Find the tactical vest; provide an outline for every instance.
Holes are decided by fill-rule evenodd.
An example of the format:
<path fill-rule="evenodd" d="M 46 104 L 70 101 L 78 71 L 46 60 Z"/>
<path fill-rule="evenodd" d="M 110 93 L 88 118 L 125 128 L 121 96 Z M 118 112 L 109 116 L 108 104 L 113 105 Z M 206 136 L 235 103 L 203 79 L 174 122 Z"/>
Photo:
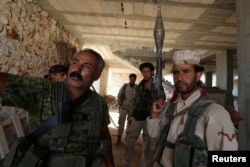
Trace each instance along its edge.
<path fill-rule="evenodd" d="M 126 99 L 125 92 L 128 85 L 127 83 L 123 85 L 121 89 L 120 96 L 121 97 L 118 97 L 119 104 L 122 105 L 124 100 Z"/>
<path fill-rule="evenodd" d="M 188 118 L 185 124 L 183 132 L 178 136 L 176 143 L 171 143 L 166 141 L 170 127 L 171 120 L 176 116 L 173 116 L 176 104 L 171 104 L 168 108 L 166 112 L 169 122 L 164 128 L 161 133 L 159 140 L 157 143 L 156 151 L 154 159 L 154 163 L 159 164 L 155 166 L 164 166 L 160 163 L 161 161 L 164 148 L 167 147 L 174 149 L 173 162 L 173 167 L 184 167 L 188 166 L 193 167 L 199 166 L 200 167 L 207 167 L 207 146 L 205 142 L 201 140 L 199 136 L 195 135 L 197 121 L 200 117 L 205 111 L 208 106 L 213 102 L 207 99 L 207 97 L 203 95 L 188 109 Z"/>

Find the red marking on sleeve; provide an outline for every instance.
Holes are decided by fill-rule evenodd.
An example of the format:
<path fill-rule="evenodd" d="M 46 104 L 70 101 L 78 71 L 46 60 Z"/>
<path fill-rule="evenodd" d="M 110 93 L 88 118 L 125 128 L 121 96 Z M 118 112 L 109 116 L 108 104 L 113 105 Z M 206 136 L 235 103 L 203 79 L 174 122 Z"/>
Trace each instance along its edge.
<path fill-rule="evenodd" d="M 232 141 L 235 137 L 236 139 L 236 134 L 235 133 L 230 136 L 228 133 L 220 132 L 218 132 L 219 137 L 220 135 L 225 136 L 227 137 L 229 141 Z"/>

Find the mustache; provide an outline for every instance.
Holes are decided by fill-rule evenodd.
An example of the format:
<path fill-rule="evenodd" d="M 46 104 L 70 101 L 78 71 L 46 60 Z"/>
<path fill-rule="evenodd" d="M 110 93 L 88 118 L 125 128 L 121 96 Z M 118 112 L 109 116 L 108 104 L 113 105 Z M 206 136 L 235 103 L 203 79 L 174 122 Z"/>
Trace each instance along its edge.
<path fill-rule="evenodd" d="M 70 77 L 76 77 L 80 80 L 82 81 L 83 78 L 82 77 L 80 74 L 80 73 L 73 71 L 75 72 L 70 73 Z"/>
<path fill-rule="evenodd" d="M 186 84 L 186 82 L 181 81 L 177 81 L 176 84 Z"/>
<path fill-rule="evenodd" d="M 187 84 L 185 82 L 179 81 L 174 84 L 176 85 L 183 84 Z"/>

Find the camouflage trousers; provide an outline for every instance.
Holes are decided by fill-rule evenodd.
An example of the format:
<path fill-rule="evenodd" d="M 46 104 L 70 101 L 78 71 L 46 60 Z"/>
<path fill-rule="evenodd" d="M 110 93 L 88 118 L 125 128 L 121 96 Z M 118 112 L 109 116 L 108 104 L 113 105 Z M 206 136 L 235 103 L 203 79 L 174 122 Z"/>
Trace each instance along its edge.
<path fill-rule="evenodd" d="M 124 107 L 122 106 L 119 111 L 119 116 L 118 125 L 119 123 L 118 133 L 117 135 L 121 137 L 123 133 L 125 125 L 126 119 L 127 117 L 127 123 L 126 130 L 128 130 L 129 126 L 131 123 L 132 109 L 134 108 L 130 107 Z"/>
<path fill-rule="evenodd" d="M 139 137 L 141 133 L 141 129 L 143 131 L 142 136 L 143 141 L 142 148 L 142 152 L 140 162 L 140 166 L 142 167 L 146 167 L 151 166 L 150 163 L 150 162 L 152 151 L 153 144 L 151 142 L 150 138 L 148 134 L 147 128 L 147 124 L 146 120 L 144 121 L 139 121 L 135 120 L 132 116 L 132 121 L 130 126 L 128 130 L 129 135 L 127 139 L 125 147 L 124 162 L 124 167 L 130 167 L 131 165 L 131 161 L 133 156 L 134 150 L 137 140 Z"/>

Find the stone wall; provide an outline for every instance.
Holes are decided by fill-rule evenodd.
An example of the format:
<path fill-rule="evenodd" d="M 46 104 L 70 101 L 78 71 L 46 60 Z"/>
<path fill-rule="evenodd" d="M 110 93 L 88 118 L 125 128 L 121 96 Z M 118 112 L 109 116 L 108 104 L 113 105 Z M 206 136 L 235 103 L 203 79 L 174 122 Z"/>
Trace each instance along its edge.
<path fill-rule="evenodd" d="M 56 45 L 55 44 L 61 43 L 65 44 L 71 48 L 75 48 L 76 52 L 82 48 L 83 44 L 69 32 L 45 11 L 38 6 L 34 0 L 1 0 L 0 3 L 0 71 L 15 74 L 27 76 L 43 77 L 47 73 L 50 66 L 59 63 L 65 64 L 59 56 Z M 6 147 L 4 145 L 0 145 L 0 159 L 4 157 L 8 152 L 8 148 L 14 141 L 17 136 L 18 136 L 13 124 L 11 123 L 1 128 L 2 128 L 8 143 Z M 1 106 L 0 104 L 0 122 L 13 117 L 10 115 L 17 114 L 22 110 L 11 107 Z M 1 140 L 3 140 L 4 136 L 1 136 Z"/>
<path fill-rule="evenodd" d="M 56 63 L 61 63 L 58 55 L 56 46 L 54 42 L 64 42 L 77 48 L 77 50 L 81 49 L 83 45 L 74 35 L 69 32 L 45 11 L 38 6 L 34 0 L 0 0 L 0 5 L 0 71 L 7 72 L 15 74 L 35 76 L 40 77 L 47 73 L 49 66 L 50 66 Z"/>

